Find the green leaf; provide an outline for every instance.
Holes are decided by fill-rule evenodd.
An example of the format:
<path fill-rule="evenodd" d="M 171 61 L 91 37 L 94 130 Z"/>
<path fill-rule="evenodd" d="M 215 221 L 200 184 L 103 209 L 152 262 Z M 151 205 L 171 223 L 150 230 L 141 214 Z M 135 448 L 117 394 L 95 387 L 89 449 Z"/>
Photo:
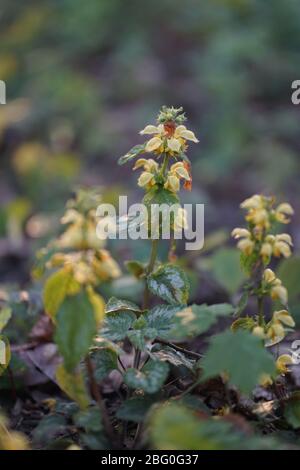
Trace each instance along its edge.
<path fill-rule="evenodd" d="M 11 308 L 7 307 L 4 307 L 0 312 L 0 333 L 1 333 L 9 321 L 12 315 L 12 311 Z"/>
<path fill-rule="evenodd" d="M 203 370 L 202 380 L 205 380 L 223 373 L 227 374 L 229 378 L 229 382 L 240 389 L 243 393 L 250 393 L 258 383 L 263 374 L 268 374 L 272 376 L 276 371 L 274 360 L 272 356 L 264 347 L 261 340 L 252 334 L 245 331 L 239 331 L 235 333 L 227 331 L 212 338 L 204 359 L 200 361 L 200 365 Z"/>
<path fill-rule="evenodd" d="M 87 393 L 83 376 L 81 372 L 77 371 L 70 373 L 66 370 L 63 364 L 58 366 L 56 373 L 56 378 L 59 385 L 62 390 L 73 400 L 78 404 L 81 409 L 86 409 L 88 406 L 90 401 Z"/>
<path fill-rule="evenodd" d="M 87 354 L 92 343 L 93 338 L 97 332 L 93 306 L 90 302 L 87 294 L 84 292 L 76 296 L 68 297 L 63 302 L 57 315 L 57 325 L 55 338 L 58 348 L 64 359 L 64 363 L 67 370 L 70 371 L 74 369 L 83 357 Z"/>
<path fill-rule="evenodd" d="M 299 392 L 294 392 L 287 402 L 285 403 L 284 414 L 285 417 L 288 422 L 293 428 L 298 429 L 300 428 L 300 392 L 298 391 Z"/>
<path fill-rule="evenodd" d="M 187 304 L 189 293 L 189 282 L 186 274 L 180 267 L 169 264 L 165 264 L 147 277 L 147 284 L 150 291 L 154 294 L 171 304 Z"/>
<path fill-rule="evenodd" d="M 139 155 L 144 152 L 145 148 L 145 144 L 140 144 L 142 145 L 137 145 L 130 149 L 126 154 L 119 158 L 118 163 L 120 165 L 122 165 L 128 162 L 133 159 Z"/>
<path fill-rule="evenodd" d="M 213 255 L 212 260 L 212 271 L 215 278 L 220 285 L 227 291 L 232 295 L 238 290 L 242 283 L 245 279 L 245 275 L 241 269 L 240 264 L 240 255 L 237 249 L 231 248 L 221 248 Z"/>
<path fill-rule="evenodd" d="M 85 429 L 86 432 L 93 432 L 97 433 L 102 431 L 103 429 L 102 418 L 100 411 L 98 407 L 93 406 L 86 410 L 82 411 L 81 411 L 74 416 L 74 419 L 76 426 L 80 427 Z"/>
<path fill-rule="evenodd" d="M 92 357 L 94 365 L 94 372 L 96 380 L 99 381 L 103 380 L 112 370 L 118 369 L 117 358 L 118 357 L 116 352 L 110 349 L 101 349 L 93 352 Z"/>
<path fill-rule="evenodd" d="M 34 442 L 41 444 L 47 444 L 51 440 L 60 434 L 66 431 L 67 427 L 67 421 L 63 415 L 56 414 L 52 414 L 46 416 L 42 418 L 38 425 L 33 432 L 33 438 Z"/>
<path fill-rule="evenodd" d="M 161 187 L 156 187 L 156 186 L 151 189 L 151 190 L 147 192 L 143 199 L 143 203 L 145 204 L 148 209 L 151 209 L 151 205 L 157 204 L 158 205 L 166 204 L 170 206 L 174 204 L 178 204 L 179 200 L 178 196 L 174 193 L 168 190 Z"/>
<path fill-rule="evenodd" d="M 112 341 L 118 341 L 122 340 L 127 336 L 128 332 L 136 318 L 135 314 L 130 312 L 122 312 L 120 313 L 115 313 L 107 314 L 103 323 L 103 326 L 100 332 L 101 336 Z"/>
<path fill-rule="evenodd" d="M 174 325 L 174 317 L 178 311 L 182 310 L 183 306 L 161 305 L 155 307 L 143 315 L 146 320 L 148 327 L 157 330 L 157 337 L 164 339 L 171 339 L 173 338 L 170 333 Z"/>
<path fill-rule="evenodd" d="M 138 313 L 142 312 L 141 311 L 141 309 L 134 303 L 130 301 L 126 300 L 118 299 L 115 297 L 111 297 L 108 301 L 106 305 L 105 313 L 108 314 L 126 311 Z"/>
<path fill-rule="evenodd" d="M 163 385 L 167 377 L 169 372 L 169 368 L 167 363 L 154 360 L 149 360 L 146 364 L 140 371 L 133 368 L 129 368 L 124 375 L 124 381 L 130 388 L 137 389 L 141 389 L 147 393 L 152 394 L 157 392 Z"/>
<path fill-rule="evenodd" d="M 193 411 L 181 405 L 172 403 L 156 407 L 151 415 L 149 427 L 152 445 L 155 449 L 166 450 L 228 450 L 247 449 L 251 450 L 260 449 L 274 449 L 278 448 L 278 443 L 270 439 L 265 439 L 261 437 L 256 438 L 237 431 L 232 424 L 221 419 L 216 420 L 211 418 L 199 419 Z"/>
<path fill-rule="evenodd" d="M 0 336 L 0 376 L 2 375 L 7 368 L 10 362 L 11 358 L 11 351 L 9 341 L 5 336 L 1 335 Z"/>
<path fill-rule="evenodd" d="M 122 403 L 116 414 L 117 418 L 122 419 L 120 420 L 130 421 L 134 422 L 139 423 L 144 421 L 146 415 L 151 407 L 156 401 L 153 396 L 149 396 L 140 396 L 131 398 Z"/>
<path fill-rule="evenodd" d="M 206 332 L 209 328 L 217 322 L 220 317 L 230 315 L 233 311 L 233 307 L 229 304 L 223 303 L 209 306 L 205 304 L 201 305 L 193 305 L 180 310 L 174 315 L 173 327 L 170 333 L 170 336 L 176 339 L 182 339 L 190 337 L 195 337 Z"/>
<path fill-rule="evenodd" d="M 256 324 L 256 323 L 252 317 L 250 317 L 246 316 L 248 317 L 243 317 L 239 318 L 232 323 L 231 327 L 232 331 L 236 332 L 236 331 L 240 330 L 244 330 L 251 331 L 254 327 Z"/>
<path fill-rule="evenodd" d="M 60 306 L 64 300 L 66 296 L 70 293 L 75 294 L 80 290 L 80 285 L 75 281 L 73 277 L 73 273 L 69 270 L 65 269 L 61 269 L 50 276 L 47 280 L 45 284 L 43 295 L 44 304 L 46 312 L 53 320 Z"/>
<path fill-rule="evenodd" d="M 125 265 L 127 269 L 129 272 L 130 273 L 138 279 L 144 275 L 145 270 L 145 266 L 141 263 L 139 261 L 131 260 L 129 261 L 125 261 Z"/>

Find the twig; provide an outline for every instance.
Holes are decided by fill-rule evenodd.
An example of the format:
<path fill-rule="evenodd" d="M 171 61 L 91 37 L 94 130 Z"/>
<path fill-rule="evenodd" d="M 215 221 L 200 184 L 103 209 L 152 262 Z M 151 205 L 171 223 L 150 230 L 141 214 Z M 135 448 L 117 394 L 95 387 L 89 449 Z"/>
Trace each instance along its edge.
<path fill-rule="evenodd" d="M 188 355 L 197 359 L 200 359 L 204 356 L 200 354 L 193 351 L 188 350 L 165 340 L 158 338 L 153 342 L 166 345 L 184 354 Z"/>

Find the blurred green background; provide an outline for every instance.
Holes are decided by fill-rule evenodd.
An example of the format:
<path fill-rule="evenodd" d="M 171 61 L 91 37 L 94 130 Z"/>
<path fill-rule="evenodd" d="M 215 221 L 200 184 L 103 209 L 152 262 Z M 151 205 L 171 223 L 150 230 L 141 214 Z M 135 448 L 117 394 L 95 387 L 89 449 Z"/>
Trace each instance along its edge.
<path fill-rule="evenodd" d="M 299 108 L 291 103 L 291 82 L 299 78 L 300 48 L 300 0 L 211 0 L 207 2 L 196 0 L 152 0 L 148 2 L 139 0 L 44 0 L 34 1 L 2 0 L 0 8 L 0 78 L 7 83 L 7 104 L 0 106 L 0 239 L 0 282 L 26 282 L 34 250 L 58 230 L 58 222 L 66 201 L 75 185 L 100 185 L 106 200 L 116 202 L 118 194 L 129 194 L 130 201 L 139 201 L 143 192 L 134 186 L 137 176 L 131 172 L 131 165 L 118 168 L 117 159 L 131 147 L 144 140 L 137 134 L 146 124 L 153 122 L 161 105 L 183 106 L 188 116 L 188 125 L 200 139 L 200 144 L 189 147 L 193 168 L 193 192 L 182 196 L 185 201 L 206 203 L 206 250 L 215 249 L 213 256 L 202 261 L 193 255 L 193 268 L 199 271 L 211 270 L 224 291 L 232 295 L 242 280 L 237 272 L 238 256 L 231 251 L 218 248 L 227 240 L 232 228 L 241 223 L 242 217 L 238 207 L 242 200 L 255 192 L 275 194 L 279 201 L 288 200 L 297 211 L 291 228 L 297 251 L 300 241 L 299 231 L 300 217 L 300 159 Z M 112 247 L 116 257 L 121 260 L 146 253 L 145 246 L 115 243 Z M 197 294 L 206 297 L 211 281 L 206 277 Z M 294 281 L 296 285 L 300 269 L 298 260 Z M 191 256 L 187 255 L 186 265 L 190 266 Z M 299 300 L 299 286 L 294 302 Z"/>

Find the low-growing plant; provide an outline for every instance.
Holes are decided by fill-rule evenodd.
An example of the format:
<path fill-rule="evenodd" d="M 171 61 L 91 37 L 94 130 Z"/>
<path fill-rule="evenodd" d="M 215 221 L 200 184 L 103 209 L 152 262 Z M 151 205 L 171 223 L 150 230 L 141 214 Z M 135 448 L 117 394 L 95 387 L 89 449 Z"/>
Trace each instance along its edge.
<path fill-rule="evenodd" d="M 249 395 L 257 383 L 271 381 L 278 373 L 272 354 L 264 347 L 280 336 L 284 337 L 284 326 L 293 326 L 293 321 L 287 310 L 276 311 L 270 323 L 266 321 L 263 304 L 266 294 L 278 299 L 286 306 L 287 296 L 284 288 L 270 269 L 266 269 L 272 254 L 289 256 L 291 241 L 287 234 L 271 235 L 273 220 L 286 221 L 291 209 L 286 203 L 273 210 L 271 200 L 258 195 L 242 204 L 247 210 L 248 229 L 234 229 L 233 236 L 242 238 L 239 242 L 243 263 L 251 276 L 237 309 L 228 303 L 189 305 L 189 280 L 175 256 L 175 232 L 187 225 L 186 215 L 179 198 L 180 185 L 189 190 L 192 184 L 191 164 L 186 154 L 188 141 L 199 143 L 194 133 L 184 126 L 185 116 L 181 109 L 162 107 L 155 125 L 147 125 L 139 134 L 152 136 L 145 143 L 137 145 L 119 160 L 119 164 L 134 162 L 133 170 L 142 170 L 137 183 L 145 192 L 143 201 L 149 212 L 153 204 L 177 205 L 177 209 L 170 221 L 170 246 L 168 262 L 160 262 L 158 255 L 158 245 L 163 237 L 161 220 L 156 221 L 156 236 L 151 238 L 151 218 L 148 227 L 151 247 L 148 263 L 129 259 L 126 265 L 131 274 L 144 283 L 143 301 L 140 305 L 129 300 L 112 297 L 105 303 L 101 293 L 101 285 L 120 275 L 119 267 L 104 247 L 104 242 L 96 237 L 96 207 L 101 200 L 96 193 L 81 190 L 68 204 L 62 223 L 67 226 L 58 239 L 51 243 L 42 253 L 34 271 L 36 277 L 47 275 L 44 287 L 44 305 L 55 326 L 55 340 L 62 358 L 56 374 L 58 385 L 76 403 L 71 407 L 66 403 L 56 403 L 52 408 L 52 413 L 46 418 L 55 429 L 72 422 L 77 430 L 76 439 L 80 446 L 91 448 L 139 448 L 143 446 L 153 446 L 164 449 L 240 448 L 257 446 L 257 440 L 243 439 L 233 424 L 212 416 L 224 414 L 217 408 L 209 408 L 195 391 L 213 379 L 218 381 L 225 394 L 225 403 L 230 407 L 229 388 Z M 227 318 L 235 312 L 240 316 L 248 298 L 252 294 L 258 297 L 258 317 L 237 318 L 231 330 L 213 336 L 204 356 L 186 347 L 186 342 L 206 332 L 222 318 Z M 121 384 L 112 404 L 104 395 L 101 383 L 114 370 L 121 376 Z M 41 422 L 36 432 L 37 439 L 42 439 L 44 426 Z M 282 359 L 280 372 L 285 371 L 287 361 Z M 269 441 L 264 448 L 273 445 Z"/>

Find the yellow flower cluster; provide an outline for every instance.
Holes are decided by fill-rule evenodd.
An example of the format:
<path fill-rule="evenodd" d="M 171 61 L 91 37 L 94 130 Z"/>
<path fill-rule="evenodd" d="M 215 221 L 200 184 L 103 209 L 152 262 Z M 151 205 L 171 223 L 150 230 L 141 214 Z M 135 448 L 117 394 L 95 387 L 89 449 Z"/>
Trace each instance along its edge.
<path fill-rule="evenodd" d="M 140 187 L 144 187 L 147 189 L 149 189 L 156 184 L 156 179 L 159 173 L 159 166 L 157 162 L 152 159 L 141 159 L 137 160 L 133 168 L 133 170 L 135 170 L 142 167 L 144 170 L 141 174 L 138 180 L 138 184 Z"/>
<path fill-rule="evenodd" d="M 282 281 L 278 278 L 277 278 L 275 274 L 272 270 L 268 268 L 264 271 L 263 276 L 264 285 L 263 287 L 267 290 L 267 294 L 269 291 L 271 296 L 272 300 L 279 300 L 282 304 L 286 306 L 288 302 L 288 293 L 286 288 L 282 285 Z"/>
<path fill-rule="evenodd" d="M 289 234 L 285 233 L 275 235 L 268 233 L 276 221 L 282 223 L 286 224 L 290 222 L 290 217 L 294 212 L 289 203 L 282 203 L 274 209 L 274 199 L 259 195 L 254 195 L 243 202 L 240 207 L 247 211 L 245 218 L 248 223 L 248 229 L 244 228 L 236 228 L 231 232 L 234 238 L 239 240 L 237 246 L 247 257 L 255 253 L 260 256 L 265 264 L 269 261 L 272 255 L 276 257 L 284 256 L 287 259 L 291 254 L 292 239 Z"/>
<path fill-rule="evenodd" d="M 138 185 L 145 188 L 149 190 L 157 183 L 161 182 L 161 178 L 163 178 L 164 188 L 169 190 L 173 192 L 178 192 L 180 189 L 180 180 L 182 179 L 188 182 L 192 180 L 187 169 L 184 162 L 178 162 L 172 165 L 168 171 L 166 177 L 161 174 L 162 170 L 158 163 L 152 159 L 138 159 L 133 168 L 135 170 L 142 167 L 144 171 L 141 174 L 138 180 Z"/>
<path fill-rule="evenodd" d="M 285 327 L 292 328 L 296 325 L 292 317 L 287 310 L 274 311 L 271 321 L 264 326 L 255 325 L 253 329 L 252 333 L 257 336 L 264 340 L 266 346 L 271 346 L 280 342 L 286 336 L 286 332 Z"/>
<path fill-rule="evenodd" d="M 151 125 L 147 125 L 144 129 L 140 131 L 140 135 L 155 135 L 150 140 L 146 142 L 145 151 L 150 153 L 154 152 L 158 154 L 167 153 L 172 156 L 179 154 L 185 151 L 187 147 L 186 141 L 188 140 L 197 143 L 199 142 L 194 133 L 186 128 L 184 125 L 176 126 L 173 120 L 157 126 Z"/>
<path fill-rule="evenodd" d="M 91 250 L 84 252 L 58 253 L 54 254 L 46 266 L 48 268 L 64 267 L 65 270 L 72 273 L 72 277 L 75 281 L 74 285 L 75 291 L 77 282 L 79 287 L 81 285 L 96 285 L 102 282 L 120 277 L 121 273 L 118 265 L 107 250 L 102 249 L 97 251 Z"/>
<path fill-rule="evenodd" d="M 288 366 L 293 364 L 293 360 L 291 356 L 287 354 L 283 354 L 278 357 L 276 361 L 276 369 L 278 374 L 283 375 L 284 375 L 289 372 L 289 370 Z M 266 387 L 273 384 L 273 378 L 268 374 L 263 374 L 260 378 L 260 385 L 264 387 Z"/>

